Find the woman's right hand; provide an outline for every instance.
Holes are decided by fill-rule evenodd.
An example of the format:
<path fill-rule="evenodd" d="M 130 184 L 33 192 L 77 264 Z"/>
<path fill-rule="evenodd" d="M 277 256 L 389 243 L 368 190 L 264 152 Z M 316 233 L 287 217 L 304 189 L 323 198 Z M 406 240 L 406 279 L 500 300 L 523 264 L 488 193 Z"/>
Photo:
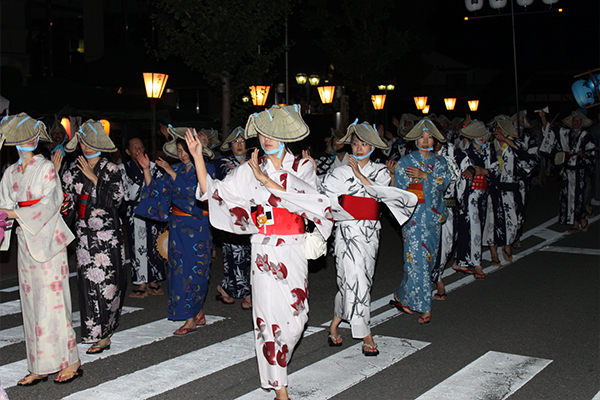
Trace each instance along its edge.
<path fill-rule="evenodd" d="M 202 157 L 203 144 L 198 138 L 197 134 L 195 129 L 188 129 L 186 132 L 186 138 L 185 138 L 190 154 L 193 158 Z"/>
<path fill-rule="evenodd" d="M 309 159 L 312 162 L 315 173 L 317 172 L 317 166 L 315 160 L 310 156 L 310 152 L 307 150 L 302 150 L 302 157 L 305 158 Z"/>
<path fill-rule="evenodd" d="M 255 149 L 252 153 L 252 154 L 248 162 L 248 163 L 252 170 L 256 179 L 262 183 L 264 184 L 269 178 L 268 177 L 260 168 L 258 158 L 259 149 Z"/>
<path fill-rule="evenodd" d="M 171 178 L 175 179 L 176 175 L 175 171 L 173 169 L 170 164 L 161 158 L 159 157 L 157 161 L 156 162 L 157 165 L 162 168 L 165 172 L 171 176 Z"/>
<path fill-rule="evenodd" d="M 52 155 L 51 160 L 54 165 L 56 169 L 57 174 L 58 173 L 61 167 L 62 162 L 63 158 L 62 153 L 61 151 L 57 151 Z"/>

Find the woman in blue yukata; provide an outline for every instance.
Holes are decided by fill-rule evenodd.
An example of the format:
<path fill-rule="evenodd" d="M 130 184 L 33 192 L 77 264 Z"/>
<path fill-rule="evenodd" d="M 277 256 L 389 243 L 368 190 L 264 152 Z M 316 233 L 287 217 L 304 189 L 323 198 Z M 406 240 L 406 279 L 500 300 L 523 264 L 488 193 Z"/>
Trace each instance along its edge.
<path fill-rule="evenodd" d="M 163 149 L 167 155 L 178 159 L 182 162 L 171 165 L 160 158 L 155 163 L 165 171 L 163 178 L 155 179 L 150 172 L 150 163 L 146 154 L 139 154 L 138 161 L 144 172 L 145 188 L 135 214 L 159 221 L 168 221 L 169 236 L 168 255 L 168 319 L 186 322 L 173 333 L 177 336 L 182 336 L 196 331 L 198 325 L 207 324 L 203 309 L 207 293 L 211 259 L 212 237 L 210 233 L 207 205 L 196 201 L 195 194 L 197 184 L 196 173 L 186 142 L 182 139 L 188 128 L 174 128 L 169 126 L 168 131 L 174 139 L 164 145 Z M 207 162 L 208 173 L 214 176 L 214 166 Z M 210 150 L 204 148 L 205 154 L 209 156 Z"/>
<path fill-rule="evenodd" d="M 443 198 L 444 192 L 449 184 L 451 175 L 445 158 L 433 152 L 435 141 L 446 142 L 445 138 L 428 118 L 424 118 L 406 135 L 405 140 L 416 141 L 417 150 L 401 158 L 395 168 L 394 186 L 407 190 L 417 195 L 418 204 L 411 218 L 402 228 L 405 255 L 403 280 L 394 294 L 394 300 L 389 303 L 407 314 L 413 314 L 413 310 L 422 313 L 418 322 L 425 325 L 431 321 L 431 306 L 432 296 L 431 271 L 435 265 L 440 242 L 441 226 L 445 219 L 445 206 Z"/>

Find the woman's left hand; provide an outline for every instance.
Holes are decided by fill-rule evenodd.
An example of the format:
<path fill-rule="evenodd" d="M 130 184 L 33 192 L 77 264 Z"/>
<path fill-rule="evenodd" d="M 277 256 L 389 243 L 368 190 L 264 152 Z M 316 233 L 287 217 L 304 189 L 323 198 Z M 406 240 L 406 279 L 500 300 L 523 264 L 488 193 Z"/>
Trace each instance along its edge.
<path fill-rule="evenodd" d="M 315 172 L 317 172 L 317 166 L 315 161 L 310 155 L 309 151 L 307 150 L 302 150 L 302 157 L 305 158 L 309 159 L 312 162 L 313 166 Z"/>
<path fill-rule="evenodd" d="M 427 180 L 427 173 L 416 167 L 406 167 L 406 174 L 411 178 L 423 179 Z"/>
<path fill-rule="evenodd" d="M 96 187 L 98 180 L 98 179 L 94 172 L 92 167 L 84 156 L 79 156 L 78 159 L 78 166 L 79 170 L 81 170 L 85 177 L 87 177 Z"/>
<path fill-rule="evenodd" d="M 351 168 L 355 175 L 360 178 L 361 175 L 362 177 L 362 173 L 360 171 L 357 159 L 353 156 L 350 156 L 346 159 L 348 160 L 348 164 Z"/>

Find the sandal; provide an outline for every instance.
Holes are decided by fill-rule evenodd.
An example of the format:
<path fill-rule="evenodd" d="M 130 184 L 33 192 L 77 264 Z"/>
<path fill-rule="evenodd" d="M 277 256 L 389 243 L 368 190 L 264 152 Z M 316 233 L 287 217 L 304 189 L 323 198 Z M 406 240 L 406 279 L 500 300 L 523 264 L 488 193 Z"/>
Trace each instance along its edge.
<path fill-rule="evenodd" d="M 513 248 L 522 248 L 522 244 L 520 240 L 516 240 L 512 245 Z"/>
<path fill-rule="evenodd" d="M 572 227 L 568 229 L 568 233 L 570 234 L 578 232 L 580 230 L 579 226 L 572 226 Z M 586 227 L 587 229 L 587 226 Z"/>
<path fill-rule="evenodd" d="M 99 354 L 106 350 L 109 350 L 111 346 L 111 343 L 108 344 L 104 346 L 96 346 L 96 344 L 92 345 L 86 352 L 86 354 Z"/>
<path fill-rule="evenodd" d="M 179 328 L 173 333 L 173 335 L 178 336 L 184 336 L 188 334 L 196 332 L 198 330 L 195 328 L 184 328 L 183 326 Z"/>
<path fill-rule="evenodd" d="M 418 321 L 419 323 L 424 325 L 425 324 L 429 324 L 431 320 L 431 315 L 427 315 L 429 316 L 420 316 Z"/>
<path fill-rule="evenodd" d="M 589 226 L 589 222 L 586 217 L 586 219 L 582 220 L 581 224 L 580 225 L 580 230 L 584 232 L 587 232 Z M 585 225 L 584 227 L 584 223 L 585 221 Z"/>
<path fill-rule="evenodd" d="M 152 286 L 148 285 L 148 290 L 150 294 L 156 296 L 160 295 L 164 295 L 164 292 L 160 284 L 157 284 L 157 286 Z"/>
<path fill-rule="evenodd" d="M 144 298 L 148 296 L 148 294 L 147 290 L 141 290 L 137 289 L 139 290 L 135 290 L 130 293 L 129 297 L 132 298 Z"/>
<path fill-rule="evenodd" d="M 436 300 L 446 300 L 447 296 L 447 293 L 439 294 L 440 293 L 435 293 L 433 297 L 435 301 Z"/>
<path fill-rule="evenodd" d="M 503 246 L 502 250 L 505 261 L 510 262 L 512 261 L 512 253 L 507 252 L 505 248 Z"/>
<path fill-rule="evenodd" d="M 331 347 L 339 347 L 343 345 L 343 339 L 341 335 L 339 333 L 335 336 L 329 332 L 328 337 L 328 345 Z"/>
<path fill-rule="evenodd" d="M 204 313 L 201 317 L 196 316 L 195 319 L 196 326 L 206 325 L 206 318 Z"/>
<path fill-rule="evenodd" d="M 48 375 L 43 376 L 31 373 L 27 375 L 16 384 L 19 386 L 32 386 L 36 385 L 41 382 L 44 382 L 48 380 Z M 26 383 L 23 383 L 31 376 L 32 380 Z"/>
<path fill-rule="evenodd" d="M 460 272 L 466 275 L 474 274 L 473 273 L 473 271 L 468 268 L 464 267 L 466 268 L 461 267 L 457 268 L 456 269 L 453 265 L 452 269 L 458 272 Z"/>
<path fill-rule="evenodd" d="M 241 304 L 242 309 L 247 310 L 251 310 L 252 308 L 252 303 L 251 301 L 243 300 Z"/>
<path fill-rule="evenodd" d="M 396 300 L 390 300 L 389 305 L 398 309 L 398 310 L 403 312 L 407 314 L 411 314 L 412 315 L 413 313 L 408 306 L 402 304 L 400 301 Z"/>
<path fill-rule="evenodd" d="M 501 266 L 501 263 L 499 259 L 492 259 L 491 261 L 491 265 L 494 266 Z"/>
<path fill-rule="evenodd" d="M 379 352 L 376 344 L 372 345 L 370 345 L 366 343 L 364 343 L 362 348 L 362 352 L 365 356 L 369 357 L 370 356 L 375 356 L 379 355 Z"/>
<path fill-rule="evenodd" d="M 221 301 L 225 304 L 232 304 L 236 301 L 235 300 L 225 292 L 223 288 L 219 285 L 218 287 L 217 285 L 217 292 L 220 293 L 216 295 L 216 300 Z"/>
<path fill-rule="evenodd" d="M 58 373 L 60 374 L 54 379 L 54 383 L 60 384 L 64 384 L 69 383 L 83 375 L 83 370 L 80 368 L 78 368 L 77 371 L 71 372 L 67 372 L 62 374 Z M 69 377 L 67 378 L 63 380 L 64 377 Z"/>

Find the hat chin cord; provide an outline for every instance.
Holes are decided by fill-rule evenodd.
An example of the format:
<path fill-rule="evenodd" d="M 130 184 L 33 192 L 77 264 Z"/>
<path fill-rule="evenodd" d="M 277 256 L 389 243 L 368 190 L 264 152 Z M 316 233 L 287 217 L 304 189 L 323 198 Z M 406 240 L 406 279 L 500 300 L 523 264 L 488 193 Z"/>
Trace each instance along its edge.
<path fill-rule="evenodd" d="M 100 156 L 101 152 L 99 151 L 91 155 L 88 155 L 84 153 L 84 157 L 87 159 L 90 159 Z"/>
<path fill-rule="evenodd" d="M 416 146 L 417 148 L 422 151 L 433 151 L 433 147 L 425 148 L 419 147 L 417 144 Z"/>
<path fill-rule="evenodd" d="M 265 153 L 265 154 L 269 155 L 277 153 L 277 158 L 280 159 L 282 158 L 284 149 L 285 149 L 285 146 L 283 142 L 278 142 L 279 144 L 278 148 L 268 151 L 265 150 L 263 145 L 262 142 L 259 141 L 262 149 Z"/>
<path fill-rule="evenodd" d="M 365 155 L 361 156 L 357 156 L 353 154 L 354 158 L 358 160 L 361 160 L 366 158 L 370 156 L 373 152 L 375 148 L 371 144 L 371 148 L 370 152 Z"/>
<path fill-rule="evenodd" d="M 39 140 L 39 135 L 36 139 L 36 143 L 35 146 L 24 147 L 20 145 L 15 146 L 19 154 L 19 158 L 18 165 L 22 165 L 22 163 L 25 157 L 25 152 L 31 152 L 38 148 Z"/>

